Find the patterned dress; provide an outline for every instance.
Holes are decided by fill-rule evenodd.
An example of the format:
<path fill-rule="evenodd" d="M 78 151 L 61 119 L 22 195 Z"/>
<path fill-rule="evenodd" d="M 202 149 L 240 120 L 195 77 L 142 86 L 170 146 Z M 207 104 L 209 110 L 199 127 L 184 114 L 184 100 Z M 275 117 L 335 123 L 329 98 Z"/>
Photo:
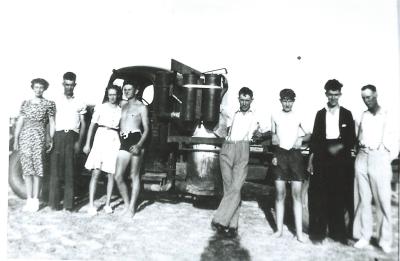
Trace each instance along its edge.
<path fill-rule="evenodd" d="M 19 149 L 21 165 L 22 165 L 23 175 L 35 175 L 41 177 L 43 176 L 43 163 L 45 150 L 46 132 L 46 126 L 48 122 L 49 116 L 54 116 L 56 107 L 54 102 L 42 98 L 39 103 L 34 103 L 30 100 L 24 101 L 21 106 L 20 115 L 24 117 L 24 122 L 19 137 Z"/>

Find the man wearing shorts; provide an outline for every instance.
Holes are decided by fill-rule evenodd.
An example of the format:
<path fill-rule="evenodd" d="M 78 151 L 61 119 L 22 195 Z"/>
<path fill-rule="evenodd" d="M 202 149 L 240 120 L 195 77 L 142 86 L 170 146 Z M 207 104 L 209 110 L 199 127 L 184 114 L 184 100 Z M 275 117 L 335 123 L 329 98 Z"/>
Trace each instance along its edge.
<path fill-rule="evenodd" d="M 144 152 L 143 146 L 149 132 L 148 108 L 142 102 L 138 100 L 136 96 L 139 90 L 134 82 L 126 81 L 125 80 L 123 88 L 124 93 L 128 101 L 122 105 L 121 119 L 120 124 L 120 136 L 121 146 L 117 158 L 115 179 L 121 195 L 123 199 L 125 207 L 124 214 L 133 217 L 135 213 L 135 209 L 140 187 L 140 172 L 141 164 Z M 132 181 L 132 188 L 131 201 L 129 198 L 127 186 L 124 181 L 124 174 L 129 164 L 130 164 L 130 174 Z"/>
<path fill-rule="evenodd" d="M 309 140 L 311 135 L 304 130 L 300 115 L 292 110 L 296 95 L 292 89 L 283 89 L 280 93 L 280 101 L 282 105 L 282 110 L 273 114 L 271 119 L 273 138 L 273 145 L 276 145 L 272 162 L 271 173 L 274 177 L 276 190 L 276 198 L 275 203 L 277 230 L 273 236 L 281 238 L 283 230 L 284 204 L 286 192 L 286 182 L 290 182 L 293 199 L 293 208 L 295 219 L 297 241 L 304 242 L 302 231 L 302 208 L 301 193 L 302 183 L 305 179 L 305 167 L 303 157 L 300 149 L 302 145 L 303 141 Z M 300 130 L 306 136 L 300 137 Z"/>

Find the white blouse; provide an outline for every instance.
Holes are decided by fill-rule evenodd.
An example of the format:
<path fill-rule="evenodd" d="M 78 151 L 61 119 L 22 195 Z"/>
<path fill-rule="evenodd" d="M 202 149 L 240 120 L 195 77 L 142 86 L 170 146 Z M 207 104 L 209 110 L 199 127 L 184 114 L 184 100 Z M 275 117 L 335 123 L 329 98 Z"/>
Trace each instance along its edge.
<path fill-rule="evenodd" d="M 118 129 L 119 128 L 119 124 L 121 117 L 121 109 L 119 106 L 113 107 L 108 103 L 103 103 L 105 104 L 100 104 L 96 106 L 95 105 L 94 111 L 91 122 L 94 123 L 112 128 Z"/>

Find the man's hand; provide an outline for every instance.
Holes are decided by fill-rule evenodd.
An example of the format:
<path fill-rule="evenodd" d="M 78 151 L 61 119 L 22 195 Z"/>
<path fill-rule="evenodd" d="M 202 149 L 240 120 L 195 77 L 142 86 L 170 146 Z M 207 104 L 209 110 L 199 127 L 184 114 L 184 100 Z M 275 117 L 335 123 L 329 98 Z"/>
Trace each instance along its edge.
<path fill-rule="evenodd" d="M 314 173 L 314 169 L 313 165 L 312 160 L 309 160 L 307 168 L 307 172 L 311 174 L 309 175 L 313 175 Z"/>
<path fill-rule="evenodd" d="M 274 156 L 271 161 L 271 162 L 273 166 L 277 166 L 278 164 L 278 162 L 277 157 Z"/>
<path fill-rule="evenodd" d="M 84 152 L 87 156 L 89 154 L 90 150 L 90 146 L 91 145 L 87 144 L 83 147 L 83 154 Z"/>
<path fill-rule="evenodd" d="M 80 152 L 80 144 L 78 141 L 74 143 L 74 153 L 77 154 Z"/>
<path fill-rule="evenodd" d="M 53 141 L 54 140 L 50 139 L 47 144 L 46 154 L 47 153 L 48 153 L 52 150 L 53 146 Z"/>
<path fill-rule="evenodd" d="M 309 159 L 308 158 L 307 172 L 311 173 L 309 174 L 312 175 L 314 174 L 314 172 L 313 159 L 314 155 L 315 154 L 311 153 Z"/>
<path fill-rule="evenodd" d="M 272 145 L 279 145 L 280 144 L 279 137 L 278 138 L 277 134 L 272 134 Z"/>
<path fill-rule="evenodd" d="M 335 145 L 329 146 L 328 151 L 330 154 L 334 156 L 338 154 L 340 151 L 341 150 L 344 148 L 344 145 L 340 143 Z"/>
<path fill-rule="evenodd" d="M 301 149 L 303 141 L 302 137 L 298 137 L 296 140 L 294 146 L 293 144 L 293 149 Z"/>
<path fill-rule="evenodd" d="M 130 152 L 131 153 L 135 155 L 139 155 L 140 154 L 141 146 L 137 144 L 136 145 L 132 145 L 129 150 Z"/>

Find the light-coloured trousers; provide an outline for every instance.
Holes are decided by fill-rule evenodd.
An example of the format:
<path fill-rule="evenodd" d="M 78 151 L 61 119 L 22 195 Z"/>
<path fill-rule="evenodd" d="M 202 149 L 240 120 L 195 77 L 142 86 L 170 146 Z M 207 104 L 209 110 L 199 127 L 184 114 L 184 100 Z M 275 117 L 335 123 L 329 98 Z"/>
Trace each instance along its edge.
<path fill-rule="evenodd" d="M 233 228 L 237 228 L 238 226 L 240 202 L 241 202 L 241 190 L 248 172 L 249 150 L 249 141 L 225 141 L 220 152 L 220 165 L 223 182 L 224 194 L 219 206 L 214 216 L 214 222 Z"/>
<path fill-rule="evenodd" d="M 356 238 L 363 238 L 368 240 L 372 237 L 373 233 L 372 199 L 373 197 L 377 211 L 377 224 L 379 245 L 391 245 L 392 241 L 391 206 L 391 182 L 392 174 L 390 157 L 390 153 L 382 147 L 378 150 L 363 149 L 357 154 L 355 162 L 355 173 L 354 196 L 355 215 L 353 229 L 353 236 Z"/>

